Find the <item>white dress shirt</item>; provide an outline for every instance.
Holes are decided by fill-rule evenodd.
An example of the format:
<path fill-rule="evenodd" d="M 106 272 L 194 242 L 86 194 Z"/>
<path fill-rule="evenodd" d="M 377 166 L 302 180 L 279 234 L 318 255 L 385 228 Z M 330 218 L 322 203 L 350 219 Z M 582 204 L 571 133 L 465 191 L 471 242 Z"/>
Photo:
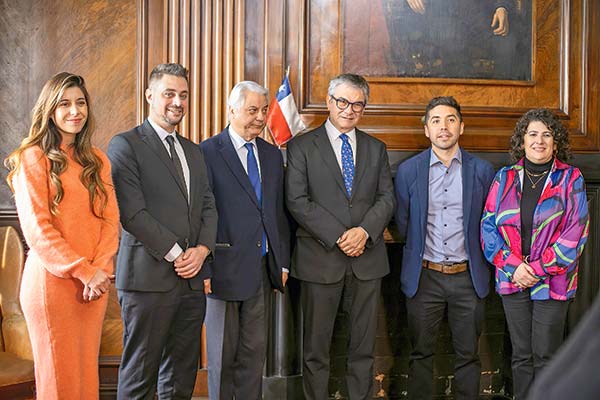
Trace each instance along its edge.
<path fill-rule="evenodd" d="M 342 158 L 341 155 L 341 149 L 343 142 L 341 138 L 339 137 L 342 133 L 327 119 L 325 126 L 328 137 L 334 151 L 335 156 L 343 176 Z M 349 137 L 349 143 L 352 149 L 353 162 L 356 166 L 356 134 L 355 129 L 353 129 L 345 134 Z"/>

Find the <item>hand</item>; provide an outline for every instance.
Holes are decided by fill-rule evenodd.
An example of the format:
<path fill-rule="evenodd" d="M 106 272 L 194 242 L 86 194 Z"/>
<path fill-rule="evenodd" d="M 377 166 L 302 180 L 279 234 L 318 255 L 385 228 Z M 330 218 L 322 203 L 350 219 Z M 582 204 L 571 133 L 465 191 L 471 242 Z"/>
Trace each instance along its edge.
<path fill-rule="evenodd" d="M 289 273 L 284 271 L 282 271 L 282 281 L 283 287 L 285 287 L 288 279 Z"/>
<path fill-rule="evenodd" d="M 98 268 L 93 276 L 88 283 L 84 285 L 83 296 L 84 301 L 88 301 L 87 302 L 99 299 L 104 293 L 108 292 L 111 283 L 111 279 L 114 279 L 114 275 L 110 275 L 106 273 L 102 268 Z"/>
<path fill-rule="evenodd" d="M 211 283 L 211 279 L 209 277 L 208 279 L 204 279 L 204 292 L 205 294 L 209 294 L 212 293 Z"/>
<path fill-rule="evenodd" d="M 493 16 L 491 27 L 494 28 L 497 24 L 497 28 L 493 30 L 494 35 L 501 36 L 507 36 L 509 32 L 509 23 L 507 10 L 503 7 L 498 7 Z"/>
<path fill-rule="evenodd" d="M 365 245 L 367 240 L 367 236 L 365 231 L 360 227 L 354 227 L 344 232 L 337 242 L 338 247 L 348 256 L 353 257 L 357 257 L 361 255 L 364 251 Z"/>
<path fill-rule="evenodd" d="M 521 263 L 517 268 L 513 274 L 512 279 L 513 283 L 518 287 L 522 289 L 528 288 L 533 286 L 540 280 L 535 277 L 535 273 L 531 267 L 525 263 Z"/>
<path fill-rule="evenodd" d="M 408 5 L 409 5 L 413 12 L 419 13 L 420 14 L 424 14 L 425 12 L 425 6 L 423 0 L 407 0 Z"/>
<path fill-rule="evenodd" d="M 175 271 L 177 275 L 185 279 L 190 279 L 197 275 L 201 269 L 205 259 L 208 255 L 210 251 L 207 247 L 203 245 L 189 248 L 178 257 L 175 259 L 174 264 Z"/>

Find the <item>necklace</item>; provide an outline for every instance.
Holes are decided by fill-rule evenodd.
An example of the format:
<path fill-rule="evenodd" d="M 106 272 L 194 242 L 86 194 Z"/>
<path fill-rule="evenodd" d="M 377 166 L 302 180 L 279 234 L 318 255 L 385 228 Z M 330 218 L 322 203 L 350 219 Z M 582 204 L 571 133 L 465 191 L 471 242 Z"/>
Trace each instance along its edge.
<path fill-rule="evenodd" d="M 542 172 L 543 173 L 536 174 L 529 172 L 526 168 L 525 170 L 526 174 L 531 184 L 531 189 L 535 189 L 538 183 L 543 179 L 545 175 L 548 171 L 547 170 Z M 534 180 L 531 178 L 537 178 L 534 183 Z"/>

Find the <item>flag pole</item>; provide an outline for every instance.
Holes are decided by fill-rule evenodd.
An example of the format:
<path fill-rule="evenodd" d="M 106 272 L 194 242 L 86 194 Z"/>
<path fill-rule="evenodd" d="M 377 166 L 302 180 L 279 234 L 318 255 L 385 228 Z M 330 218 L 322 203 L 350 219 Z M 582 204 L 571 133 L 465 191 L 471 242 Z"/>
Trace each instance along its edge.
<path fill-rule="evenodd" d="M 286 77 L 290 78 L 289 77 L 290 65 L 288 65 L 286 69 L 286 75 L 285 73 Z"/>

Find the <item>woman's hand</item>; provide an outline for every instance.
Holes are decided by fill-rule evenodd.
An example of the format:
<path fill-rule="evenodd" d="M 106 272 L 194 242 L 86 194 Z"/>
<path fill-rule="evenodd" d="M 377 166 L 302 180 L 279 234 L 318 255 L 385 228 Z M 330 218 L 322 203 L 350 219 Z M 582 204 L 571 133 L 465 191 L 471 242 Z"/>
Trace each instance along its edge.
<path fill-rule="evenodd" d="M 512 279 L 513 283 L 520 289 L 525 289 L 533 286 L 540 280 L 534 276 L 536 275 L 533 270 L 530 266 L 523 262 L 517 267 L 517 268 L 513 274 Z"/>
<path fill-rule="evenodd" d="M 110 285 L 110 281 L 113 276 L 110 275 L 100 268 L 97 268 L 96 272 L 90 281 L 85 285 L 84 284 L 83 297 L 84 301 L 91 301 L 99 299 L 104 293 L 108 292 Z"/>

